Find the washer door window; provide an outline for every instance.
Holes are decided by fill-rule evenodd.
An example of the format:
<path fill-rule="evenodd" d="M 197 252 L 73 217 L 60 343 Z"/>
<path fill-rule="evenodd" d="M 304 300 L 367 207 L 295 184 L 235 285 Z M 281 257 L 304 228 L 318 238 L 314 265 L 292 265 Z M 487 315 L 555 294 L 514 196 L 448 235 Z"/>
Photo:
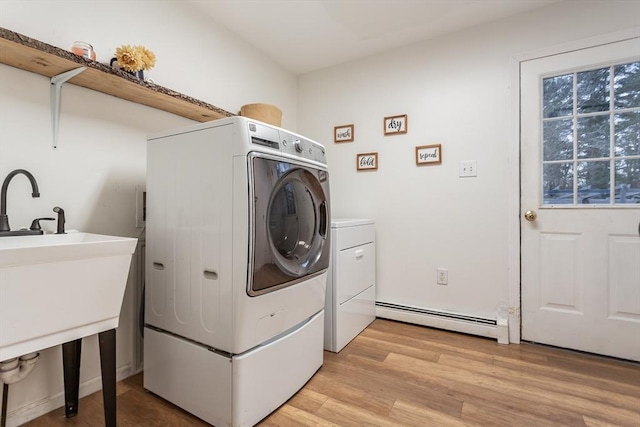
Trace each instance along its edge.
<path fill-rule="evenodd" d="M 249 285 L 248 294 L 254 296 L 297 283 L 303 278 L 323 272 L 328 266 L 329 259 L 328 222 L 328 176 L 326 171 L 279 160 L 250 155 L 254 200 L 252 220 L 253 248 L 252 279 Z"/>

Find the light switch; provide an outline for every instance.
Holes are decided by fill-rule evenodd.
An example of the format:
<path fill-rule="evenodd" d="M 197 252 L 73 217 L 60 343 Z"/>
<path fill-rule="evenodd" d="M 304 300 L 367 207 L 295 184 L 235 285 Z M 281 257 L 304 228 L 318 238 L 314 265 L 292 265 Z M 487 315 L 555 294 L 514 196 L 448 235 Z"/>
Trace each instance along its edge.
<path fill-rule="evenodd" d="M 477 160 L 464 160 L 459 162 L 459 177 L 477 177 Z"/>

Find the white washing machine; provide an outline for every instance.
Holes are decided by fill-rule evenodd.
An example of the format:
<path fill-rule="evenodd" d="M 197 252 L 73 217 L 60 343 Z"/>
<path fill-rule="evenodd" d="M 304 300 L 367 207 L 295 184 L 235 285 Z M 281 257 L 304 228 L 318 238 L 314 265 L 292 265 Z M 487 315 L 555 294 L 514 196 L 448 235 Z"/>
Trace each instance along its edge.
<path fill-rule="evenodd" d="M 375 318 L 375 230 L 374 221 L 370 219 L 333 219 L 331 223 L 332 256 L 326 291 L 324 349 L 334 352 L 338 352 L 372 322 Z"/>
<path fill-rule="evenodd" d="M 147 231 L 144 357 L 144 387 L 210 423 L 219 426 L 247 426 L 255 424 L 283 403 L 304 385 L 322 364 L 325 286 L 330 255 L 329 178 L 323 146 L 297 134 L 244 117 L 232 117 L 155 135 L 148 139 L 147 190 Z"/>

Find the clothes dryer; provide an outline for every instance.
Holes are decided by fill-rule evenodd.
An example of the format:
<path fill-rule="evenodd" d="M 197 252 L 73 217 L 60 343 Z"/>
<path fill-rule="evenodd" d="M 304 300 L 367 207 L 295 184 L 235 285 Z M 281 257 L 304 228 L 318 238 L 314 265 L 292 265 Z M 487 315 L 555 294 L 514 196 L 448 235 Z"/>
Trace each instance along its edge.
<path fill-rule="evenodd" d="M 291 132 L 244 117 L 232 117 L 155 135 L 148 139 L 147 197 L 147 235 L 144 387 L 212 424 L 236 426 L 253 425 L 283 403 L 300 388 L 322 364 L 325 285 L 330 254 L 330 220 L 329 177 L 323 145 Z"/>
<path fill-rule="evenodd" d="M 331 225 L 332 245 L 332 257 L 329 270 L 326 291 L 324 349 L 334 352 L 339 352 L 375 319 L 376 282 L 375 275 L 376 264 L 375 259 L 375 230 L 374 219 L 332 219 Z"/>

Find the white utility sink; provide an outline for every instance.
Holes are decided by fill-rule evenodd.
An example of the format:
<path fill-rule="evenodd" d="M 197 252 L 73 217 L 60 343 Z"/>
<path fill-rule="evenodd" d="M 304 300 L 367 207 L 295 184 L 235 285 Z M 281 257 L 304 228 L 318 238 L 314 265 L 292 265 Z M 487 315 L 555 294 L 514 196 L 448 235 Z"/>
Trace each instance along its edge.
<path fill-rule="evenodd" d="M 31 236 L 0 237 L 0 362 L 9 359 L 108 330 L 117 328 L 132 256 L 135 250 L 137 239 L 70 231 L 66 234 L 51 234 Z"/>

